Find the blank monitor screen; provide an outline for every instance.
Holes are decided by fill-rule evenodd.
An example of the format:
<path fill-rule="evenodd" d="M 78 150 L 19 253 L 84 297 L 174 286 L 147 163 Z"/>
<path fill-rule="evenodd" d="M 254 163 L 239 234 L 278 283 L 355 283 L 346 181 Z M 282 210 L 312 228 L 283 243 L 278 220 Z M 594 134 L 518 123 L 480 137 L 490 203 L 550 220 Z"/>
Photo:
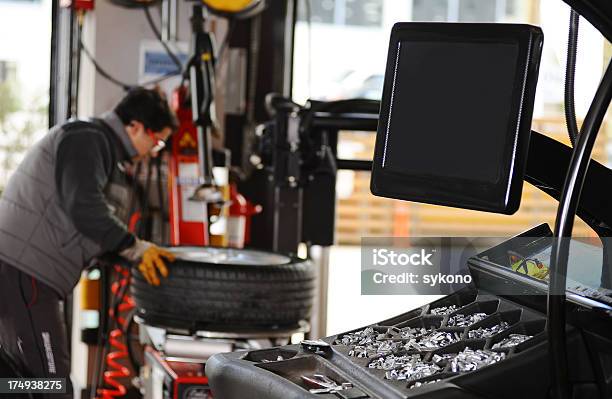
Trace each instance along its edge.
<path fill-rule="evenodd" d="M 498 131 L 505 132 L 509 117 L 518 46 L 514 44 L 486 44 L 484 52 L 482 44 L 467 43 L 403 42 L 398 66 L 403 70 L 397 77 L 393 106 L 396 112 L 391 111 L 390 128 L 394 133 L 388 137 L 385 167 L 400 172 L 408 170 L 416 174 L 460 178 L 468 176 L 472 179 L 493 183 L 500 179 L 505 138 L 491 133 Z M 435 76 L 435 80 L 419 79 L 425 74 Z M 466 93 L 479 93 L 467 102 Z M 421 151 L 405 151 L 417 148 Z"/>
<path fill-rule="evenodd" d="M 534 61 L 539 62 L 539 51 L 534 55 L 535 39 L 528 34 L 521 37 L 518 31 L 535 32 L 534 27 L 522 25 L 480 24 L 401 24 L 394 26 L 385 82 L 373 172 L 372 191 L 376 194 L 396 198 L 512 214 L 518 208 L 529 135 L 535 85 L 532 77 Z M 496 25 L 515 28 L 500 31 Z"/>

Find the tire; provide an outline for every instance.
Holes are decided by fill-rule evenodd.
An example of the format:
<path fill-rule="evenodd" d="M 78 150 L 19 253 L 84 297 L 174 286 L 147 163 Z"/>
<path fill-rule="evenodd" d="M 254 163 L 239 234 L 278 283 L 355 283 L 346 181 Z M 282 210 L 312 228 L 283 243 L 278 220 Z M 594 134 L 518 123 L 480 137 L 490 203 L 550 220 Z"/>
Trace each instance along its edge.
<path fill-rule="evenodd" d="M 161 279 L 161 285 L 156 287 L 148 284 L 137 269 L 132 270 L 131 293 L 142 318 L 151 324 L 190 329 L 245 329 L 295 326 L 302 320 L 308 319 L 311 313 L 315 283 L 314 268 L 311 261 L 261 251 L 207 247 L 174 247 L 169 249 L 177 255 L 176 261 L 168 265 L 169 277 Z"/>

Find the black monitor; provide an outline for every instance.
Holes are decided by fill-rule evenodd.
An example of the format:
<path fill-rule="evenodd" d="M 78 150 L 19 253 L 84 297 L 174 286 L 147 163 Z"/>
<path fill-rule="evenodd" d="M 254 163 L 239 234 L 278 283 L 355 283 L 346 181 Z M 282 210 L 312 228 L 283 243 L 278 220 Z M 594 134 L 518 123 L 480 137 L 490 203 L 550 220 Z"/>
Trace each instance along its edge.
<path fill-rule="evenodd" d="M 531 128 L 531 122 L 543 37 L 542 29 L 529 25 L 503 24 L 431 23 L 398 23 L 392 28 L 380 113 L 370 189 L 374 195 L 405 200 L 508 214 L 514 213 L 519 207 Z"/>

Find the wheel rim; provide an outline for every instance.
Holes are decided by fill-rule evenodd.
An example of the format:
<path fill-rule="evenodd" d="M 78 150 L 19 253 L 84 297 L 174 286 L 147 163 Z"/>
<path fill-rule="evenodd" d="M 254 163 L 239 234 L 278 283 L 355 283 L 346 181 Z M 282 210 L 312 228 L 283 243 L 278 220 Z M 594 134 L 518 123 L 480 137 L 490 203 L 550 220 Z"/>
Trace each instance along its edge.
<path fill-rule="evenodd" d="M 245 265 L 254 266 L 281 265 L 290 263 L 291 259 L 287 256 L 263 251 L 226 248 L 202 247 L 172 247 L 167 249 L 174 254 L 179 259 L 187 261 L 224 265 Z"/>

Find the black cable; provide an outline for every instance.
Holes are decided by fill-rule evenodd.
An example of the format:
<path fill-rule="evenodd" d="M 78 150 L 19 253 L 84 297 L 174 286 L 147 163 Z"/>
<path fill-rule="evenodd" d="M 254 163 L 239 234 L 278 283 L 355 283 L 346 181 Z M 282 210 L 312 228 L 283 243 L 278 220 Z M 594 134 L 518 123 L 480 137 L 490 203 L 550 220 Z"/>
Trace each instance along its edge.
<path fill-rule="evenodd" d="M 132 338 L 130 335 L 130 331 L 134 322 L 134 317 L 136 314 L 138 309 L 134 307 L 126 317 L 126 323 L 124 331 L 124 335 L 126 338 L 126 344 L 129 362 L 136 373 L 138 373 L 142 365 L 138 363 L 134 354 L 132 344 Z"/>
<path fill-rule="evenodd" d="M 148 86 L 157 84 L 173 77 L 181 75 L 181 71 L 175 72 L 177 71 L 173 72 L 170 72 L 159 77 L 143 83 L 143 84 L 137 86 Z"/>
<path fill-rule="evenodd" d="M 128 91 L 134 86 L 121 81 L 115 78 L 109 74 L 106 70 L 101 67 L 87 48 L 84 44 L 81 38 L 79 38 L 79 45 L 82 50 L 93 65 L 96 71 L 104 78 L 110 82 L 116 85 L 121 87 L 124 91 Z"/>
<path fill-rule="evenodd" d="M 180 83 L 179 87 L 181 87 L 185 85 L 185 84 L 189 79 L 189 77 L 190 69 L 193 64 L 195 60 L 195 56 L 191 56 L 186 63 L 184 71 L 182 75 L 181 83 Z"/>
<path fill-rule="evenodd" d="M 82 51 L 83 51 L 94 67 L 97 73 L 110 82 L 120 87 L 125 91 L 128 91 L 133 88 L 142 86 L 142 87 L 151 85 L 156 84 L 175 76 L 179 76 L 180 72 L 174 72 L 168 73 L 159 77 L 143 83 L 139 85 L 137 84 L 130 84 L 123 82 L 109 74 L 106 70 L 101 67 L 91 53 L 86 47 L 82 41 L 83 40 L 79 40 L 79 45 Z"/>
<path fill-rule="evenodd" d="M 574 146 L 579 133 L 576 118 L 574 97 L 575 75 L 578 41 L 579 19 L 579 15 L 576 11 L 572 9 L 570 15 L 569 33 L 568 37 L 567 54 L 565 81 L 565 88 L 564 92 L 565 100 L 565 114 L 566 124 L 571 145 Z"/>
<path fill-rule="evenodd" d="M 166 42 L 162 38 L 162 36 L 159 30 L 155 24 L 153 20 L 150 12 L 149 7 L 143 7 L 144 12 L 148 23 L 155 36 L 158 41 L 162 46 L 168 55 L 174 62 L 177 68 L 176 73 L 183 73 L 183 66 L 180 60 L 176 54 L 171 50 Z"/>
<path fill-rule="evenodd" d="M 145 7 L 151 6 L 156 4 L 160 2 L 160 0 L 110 0 L 111 3 L 117 6 L 130 9 Z"/>
<path fill-rule="evenodd" d="M 160 220 L 160 244 L 165 244 L 166 236 L 166 228 L 165 223 L 166 217 L 165 194 L 163 189 L 162 176 L 162 155 L 158 154 L 157 158 L 154 158 L 154 162 L 156 169 L 157 185 L 159 206 Z"/>

